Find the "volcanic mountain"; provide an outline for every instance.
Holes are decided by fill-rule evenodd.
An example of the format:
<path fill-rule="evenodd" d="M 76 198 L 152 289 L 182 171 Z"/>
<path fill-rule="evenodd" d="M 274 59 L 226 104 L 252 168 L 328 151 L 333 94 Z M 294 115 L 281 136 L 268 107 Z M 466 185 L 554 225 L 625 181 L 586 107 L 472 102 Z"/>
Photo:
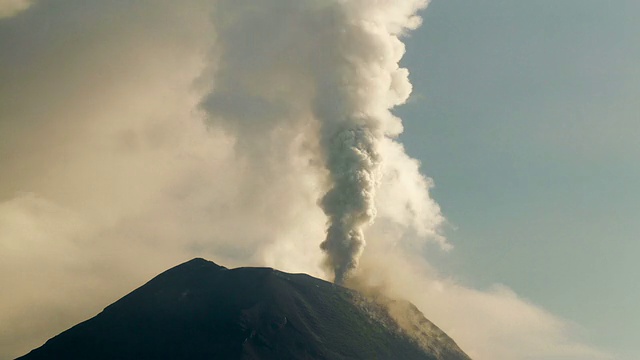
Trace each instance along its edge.
<path fill-rule="evenodd" d="M 410 303 L 393 302 L 410 320 L 411 336 L 391 318 L 388 305 L 381 305 L 356 292 L 304 274 L 290 274 L 267 268 L 244 268 L 228 269 L 207 260 L 196 258 L 166 271 L 104 309 L 100 314 L 67 330 L 19 359 L 24 360 L 57 359 L 78 360 L 211 359 L 387 359 L 469 360 L 452 339 L 430 322 Z"/>

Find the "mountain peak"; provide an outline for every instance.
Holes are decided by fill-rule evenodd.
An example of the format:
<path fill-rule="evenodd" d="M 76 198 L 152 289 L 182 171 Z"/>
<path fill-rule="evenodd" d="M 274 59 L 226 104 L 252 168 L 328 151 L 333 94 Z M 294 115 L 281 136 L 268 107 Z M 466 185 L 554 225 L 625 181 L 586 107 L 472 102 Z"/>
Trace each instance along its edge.
<path fill-rule="evenodd" d="M 421 334 L 422 340 L 403 333 L 389 315 L 389 311 L 356 292 L 304 274 L 289 274 L 269 268 L 256 268 L 250 267 L 229 269 L 201 258 L 195 258 L 163 272 L 142 286 L 107 307 L 103 312 L 49 340 L 43 346 L 18 359 L 31 360 L 59 358 L 107 360 L 112 359 L 312 359 L 384 359 L 467 360 L 468 358 L 449 337 L 423 317 L 415 307 L 410 310 L 424 330 Z"/>
<path fill-rule="evenodd" d="M 208 269 L 210 270 L 214 269 L 218 270 L 227 269 L 226 267 L 219 265 L 212 261 L 203 258 L 197 257 L 176 266 L 167 270 L 166 272 L 180 269 L 184 271 L 183 269 L 202 270 Z"/>

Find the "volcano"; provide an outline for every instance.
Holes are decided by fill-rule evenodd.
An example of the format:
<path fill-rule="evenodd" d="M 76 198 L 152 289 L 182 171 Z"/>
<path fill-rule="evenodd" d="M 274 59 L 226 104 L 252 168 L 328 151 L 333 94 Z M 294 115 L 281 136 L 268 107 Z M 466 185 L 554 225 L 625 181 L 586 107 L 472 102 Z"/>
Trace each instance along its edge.
<path fill-rule="evenodd" d="M 391 317 L 387 306 L 371 300 L 355 291 L 303 274 L 289 274 L 269 268 L 244 268 L 228 269 L 207 260 L 196 258 L 166 271 L 109 306 L 96 316 L 73 327 L 47 341 L 44 345 L 19 358 L 20 360 L 61 359 L 127 360 L 162 359 L 230 359 L 255 360 L 270 359 L 390 359 L 469 360 L 468 356 L 443 332 L 430 322 L 411 304 L 397 302 L 411 318 L 411 335 L 402 329 Z"/>

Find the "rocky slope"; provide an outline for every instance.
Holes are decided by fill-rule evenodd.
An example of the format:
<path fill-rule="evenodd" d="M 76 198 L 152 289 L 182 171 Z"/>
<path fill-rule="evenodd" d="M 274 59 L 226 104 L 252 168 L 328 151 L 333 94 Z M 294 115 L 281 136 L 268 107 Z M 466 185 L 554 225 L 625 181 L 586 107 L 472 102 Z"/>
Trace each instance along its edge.
<path fill-rule="evenodd" d="M 116 359 L 120 360 L 169 359 L 390 359 L 463 360 L 469 359 L 448 336 L 431 323 L 413 306 L 407 303 L 396 303 L 392 312 L 400 311 L 409 316 L 412 336 L 408 336 L 389 315 L 388 308 L 373 302 L 356 292 L 304 274 L 288 274 L 268 268 L 246 268 L 228 269 L 203 259 L 194 259 L 166 271 L 106 308 L 98 315 L 69 329 L 19 359 L 24 360 L 53 359 Z"/>

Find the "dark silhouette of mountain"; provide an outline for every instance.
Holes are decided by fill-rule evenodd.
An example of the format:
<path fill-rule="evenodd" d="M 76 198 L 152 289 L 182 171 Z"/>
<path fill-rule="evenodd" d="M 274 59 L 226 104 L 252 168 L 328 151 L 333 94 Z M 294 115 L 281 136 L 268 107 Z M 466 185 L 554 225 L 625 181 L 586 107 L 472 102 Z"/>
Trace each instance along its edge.
<path fill-rule="evenodd" d="M 416 330 L 413 336 L 406 335 L 390 317 L 386 308 L 371 301 L 356 292 L 304 274 L 290 274 L 267 268 L 246 268 L 228 269 L 203 259 L 194 259 L 166 271 L 109 306 L 96 316 L 69 329 L 19 359 L 24 360 L 57 359 L 108 360 L 182 359 L 388 359 L 465 360 L 469 359 L 449 337 L 432 324 L 413 305 L 407 305 L 407 313 L 413 317 L 411 326 Z"/>

